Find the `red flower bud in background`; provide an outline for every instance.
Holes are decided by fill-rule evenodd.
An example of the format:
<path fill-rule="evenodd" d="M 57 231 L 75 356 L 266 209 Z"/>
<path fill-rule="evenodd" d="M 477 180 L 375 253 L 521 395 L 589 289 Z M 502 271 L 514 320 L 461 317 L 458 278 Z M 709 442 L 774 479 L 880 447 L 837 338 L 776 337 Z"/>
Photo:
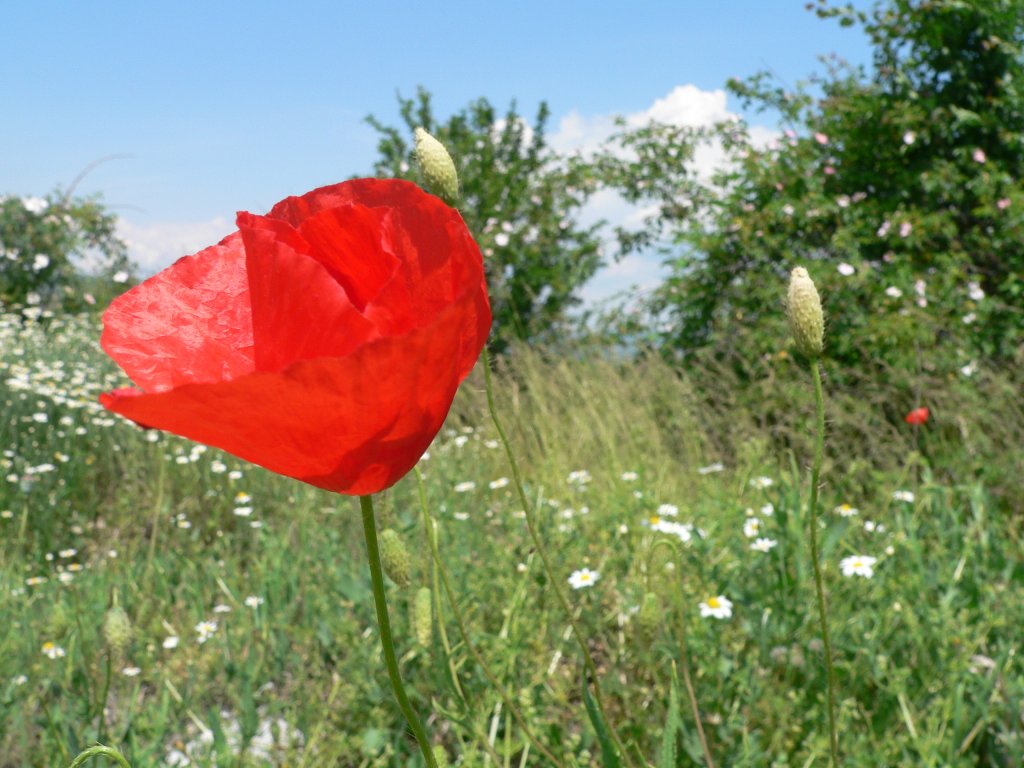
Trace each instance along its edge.
<path fill-rule="evenodd" d="M 412 184 L 401 180 L 362 179 L 327 187 L 277 203 L 266 216 L 238 213 L 238 231 L 213 246 L 186 257 L 115 300 L 104 314 L 103 348 L 141 389 L 119 389 L 101 396 L 103 406 L 145 426 L 170 431 L 327 490 L 360 496 L 389 488 L 415 465 L 442 425 L 459 385 L 473 367 L 489 334 L 491 316 L 480 252 L 458 212 Z"/>
<path fill-rule="evenodd" d="M 913 425 L 920 425 L 926 423 L 929 417 L 929 409 L 925 407 L 921 407 L 913 410 L 908 413 L 905 418 L 906 423 Z"/>

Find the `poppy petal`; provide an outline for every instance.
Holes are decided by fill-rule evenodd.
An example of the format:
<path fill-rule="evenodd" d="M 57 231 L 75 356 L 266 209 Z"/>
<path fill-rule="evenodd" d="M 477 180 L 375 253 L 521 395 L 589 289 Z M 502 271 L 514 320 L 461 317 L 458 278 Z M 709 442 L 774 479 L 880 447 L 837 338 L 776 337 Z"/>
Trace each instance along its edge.
<path fill-rule="evenodd" d="M 269 469 L 332 491 L 361 495 L 384 490 L 408 472 L 424 452 L 445 419 L 457 387 L 472 367 L 473 358 L 451 359 L 452 350 L 478 352 L 486 337 L 479 336 L 481 308 L 474 301 L 450 306 L 430 324 L 402 336 L 369 341 L 347 357 L 303 360 L 279 372 L 256 372 L 234 380 L 211 384 L 192 384 L 156 394 L 130 394 L 121 390 L 102 396 L 103 405 L 145 426 L 160 428 L 219 448 Z"/>
<path fill-rule="evenodd" d="M 135 383 L 148 391 L 160 391 L 189 383 L 221 381 L 243 375 L 254 370 L 252 322 L 244 247 L 237 232 L 215 245 L 180 259 L 168 268 L 114 300 L 104 314 L 101 346 L 124 370 Z"/>
<path fill-rule="evenodd" d="M 311 247 L 285 222 L 240 212 L 237 221 L 247 253 L 247 266 L 251 296 L 256 370 L 277 371 L 299 360 L 343 356 L 378 335 L 375 328 L 350 301 L 346 291 L 319 261 L 305 253 Z"/>

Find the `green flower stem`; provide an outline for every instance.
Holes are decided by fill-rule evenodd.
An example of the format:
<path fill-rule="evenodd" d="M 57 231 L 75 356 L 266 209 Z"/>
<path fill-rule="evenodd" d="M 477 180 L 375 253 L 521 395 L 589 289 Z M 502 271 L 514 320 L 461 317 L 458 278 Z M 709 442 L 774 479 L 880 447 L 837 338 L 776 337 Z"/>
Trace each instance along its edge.
<path fill-rule="evenodd" d="M 833 766 L 839 766 L 838 738 L 835 717 L 835 679 L 827 617 L 827 610 L 819 557 L 817 539 L 818 519 L 817 512 L 819 480 L 823 456 L 825 421 L 821 374 L 818 362 L 814 360 L 811 364 L 812 373 L 815 389 L 816 415 L 816 437 L 812 470 L 810 506 L 810 538 L 812 562 L 813 566 L 827 677 L 828 714 L 831 758 Z"/>
<path fill-rule="evenodd" d="M 708 768 L 716 768 L 703 727 L 698 703 L 689 671 L 689 656 L 686 638 L 686 607 L 683 594 L 683 578 L 686 564 L 683 551 L 676 543 L 668 539 L 658 539 L 652 545 L 648 553 L 646 578 L 649 579 L 654 551 L 660 546 L 668 546 L 678 563 L 679 589 L 675 590 L 676 601 L 679 614 L 679 644 L 680 664 L 691 710 L 698 735 Z"/>
<path fill-rule="evenodd" d="M 404 688 L 395 651 L 388 613 L 380 555 L 377 537 L 373 503 L 371 495 L 360 496 L 360 503 L 378 625 L 380 630 L 381 642 L 388 673 L 398 704 L 412 731 L 429 768 L 438 768 L 427 733 L 411 705 Z"/>
<path fill-rule="evenodd" d="M 124 756 L 113 748 L 101 745 L 96 745 L 85 750 L 78 755 L 70 765 L 69 768 L 79 768 L 84 765 L 87 761 L 94 757 L 103 756 L 109 758 L 124 768 L 132 768 Z"/>
<path fill-rule="evenodd" d="M 417 467 L 416 474 L 422 512 L 433 559 L 443 584 L 444 589 L 460 634 L 468 650 L 504 703 L 529 740 L 551 763 L 559 768 L 563 768 L 561 761 L 535 737 L 520 709 L 491 670 L 486 662 L 470 639 L 462 614 L 451 586 L 447 571 L 441 558 L 433 521 L 429 513 L 422 476 Z"/>
<path fill-rule="evenodd" d="M 542 539 L 536 527 L 529 501 L 526 496 L 518 466 L 507 436 L 499 418 L 494 398 L 489 352 L 485 345 L 482 355 L 485 379 L 486 396 L 490 415 L 503 445 L 524 514 L 527 527 L 535 548 L 540 556 L 548 580 L 566 616 L 574 636 L 581 650 L 585 666 L 593 683 L 596 704 L 608 728 L 616 747 L 624 761 L 633 768 L 632 758 L 628 754 L 607 714 L 596 665 L 573 614 L 567 598 L 560 585 L 560 577 L 555 574 Z"/>

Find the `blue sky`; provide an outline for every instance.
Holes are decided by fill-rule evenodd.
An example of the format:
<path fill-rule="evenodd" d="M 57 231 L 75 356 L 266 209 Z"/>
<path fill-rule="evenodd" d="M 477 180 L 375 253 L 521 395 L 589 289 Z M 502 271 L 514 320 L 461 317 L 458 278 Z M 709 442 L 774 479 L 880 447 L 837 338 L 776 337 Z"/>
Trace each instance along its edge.
<path fill-rule="evenodd" d="M 632 4 L 550 0 L 511 2 L 304 2 L 286 10 L 281 2 L 12 2 L 1 2 L 0 46 L 6 62 L 0 70 L 0 194 L 41 195 L 69 182 L 88 164 L 107 155 L 128 155 L 95 168 L 78 189 L 84 193 L 98 192 L 121 217 L 138 262 L 149 271 L 230 232 L 236 210 L 263 211 L 279 199 L 370 170 L 375 154 L 376 135 L 362 120 L 370 113 L 397 125 L 396 92 L 411 96 L 420 83 L 434 94 L 437 113 L 442 117 L 483 95 L 502 108 L 515 98 L 522 113 L 532 117 L 541 99 L 551 106 L 551 130 L 597 130 L 614 114 L 642 114 L 662 99 L 685 111 L 690 100 L 738 113 L 740 105 L 703 97 L 723 87 L 726 79 L 769 68 L 790 86 L 820 68 L 817 55 L 834 52 L 855 63 L 867 63 L 871 53 L 861 32 L 817 19 L 800 0 L 670 0 Z M 629 275 L 604 275 L 609 287 Z"/>

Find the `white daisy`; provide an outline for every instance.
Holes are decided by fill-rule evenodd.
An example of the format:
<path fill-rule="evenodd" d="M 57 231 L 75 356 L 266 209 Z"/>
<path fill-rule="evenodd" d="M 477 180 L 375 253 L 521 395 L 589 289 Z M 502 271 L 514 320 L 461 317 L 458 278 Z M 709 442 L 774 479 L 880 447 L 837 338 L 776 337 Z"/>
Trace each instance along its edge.
<path fill-rule="evenodd" d="M 718 619 L 726 619 L 731 617 L 733 604 L 729 599 L 720 595 L 719 596 L 711 597 L 699 604 L 701 617 L 712 617 Z"/>
<path fill-rule="evenodd" d="M 857 555 L 841 559 L 840 566 L 843 575 L 847 577 L 857 575 L 866 578 L 870 578 L 874 575 L 873 567 L 878 558 L 867 556 Z"/>
<path fill-rule="evenodd" d="M 858 514 L 859 510 L 847 503 L 844 503 L 837 506 L 834 510 L 835 513 L 843 517 L 850 517 Z"/>
<path fill-rule="evenodd" d="M 778 541 L 768 538 L 759 538 L 750 545 L 750 549 L 755 551 L 768 552 L 777 545 Z"/>
<path fill-rule="evenodd" d="M 574 571 L 569 578 L 568 582 L 572 588 L 577 590 L 586 587 L 592 586 L 599 578 L 599 572 L 590 570 L 589 568 L 585 568 Z"/>
<path fill-rule="evenodd" d="M 761 533 L 761 521 L 755 517 L 751 517 L 744 521 L 743 532 L 745 537 L 750 538 L 755 538 Z"/>

